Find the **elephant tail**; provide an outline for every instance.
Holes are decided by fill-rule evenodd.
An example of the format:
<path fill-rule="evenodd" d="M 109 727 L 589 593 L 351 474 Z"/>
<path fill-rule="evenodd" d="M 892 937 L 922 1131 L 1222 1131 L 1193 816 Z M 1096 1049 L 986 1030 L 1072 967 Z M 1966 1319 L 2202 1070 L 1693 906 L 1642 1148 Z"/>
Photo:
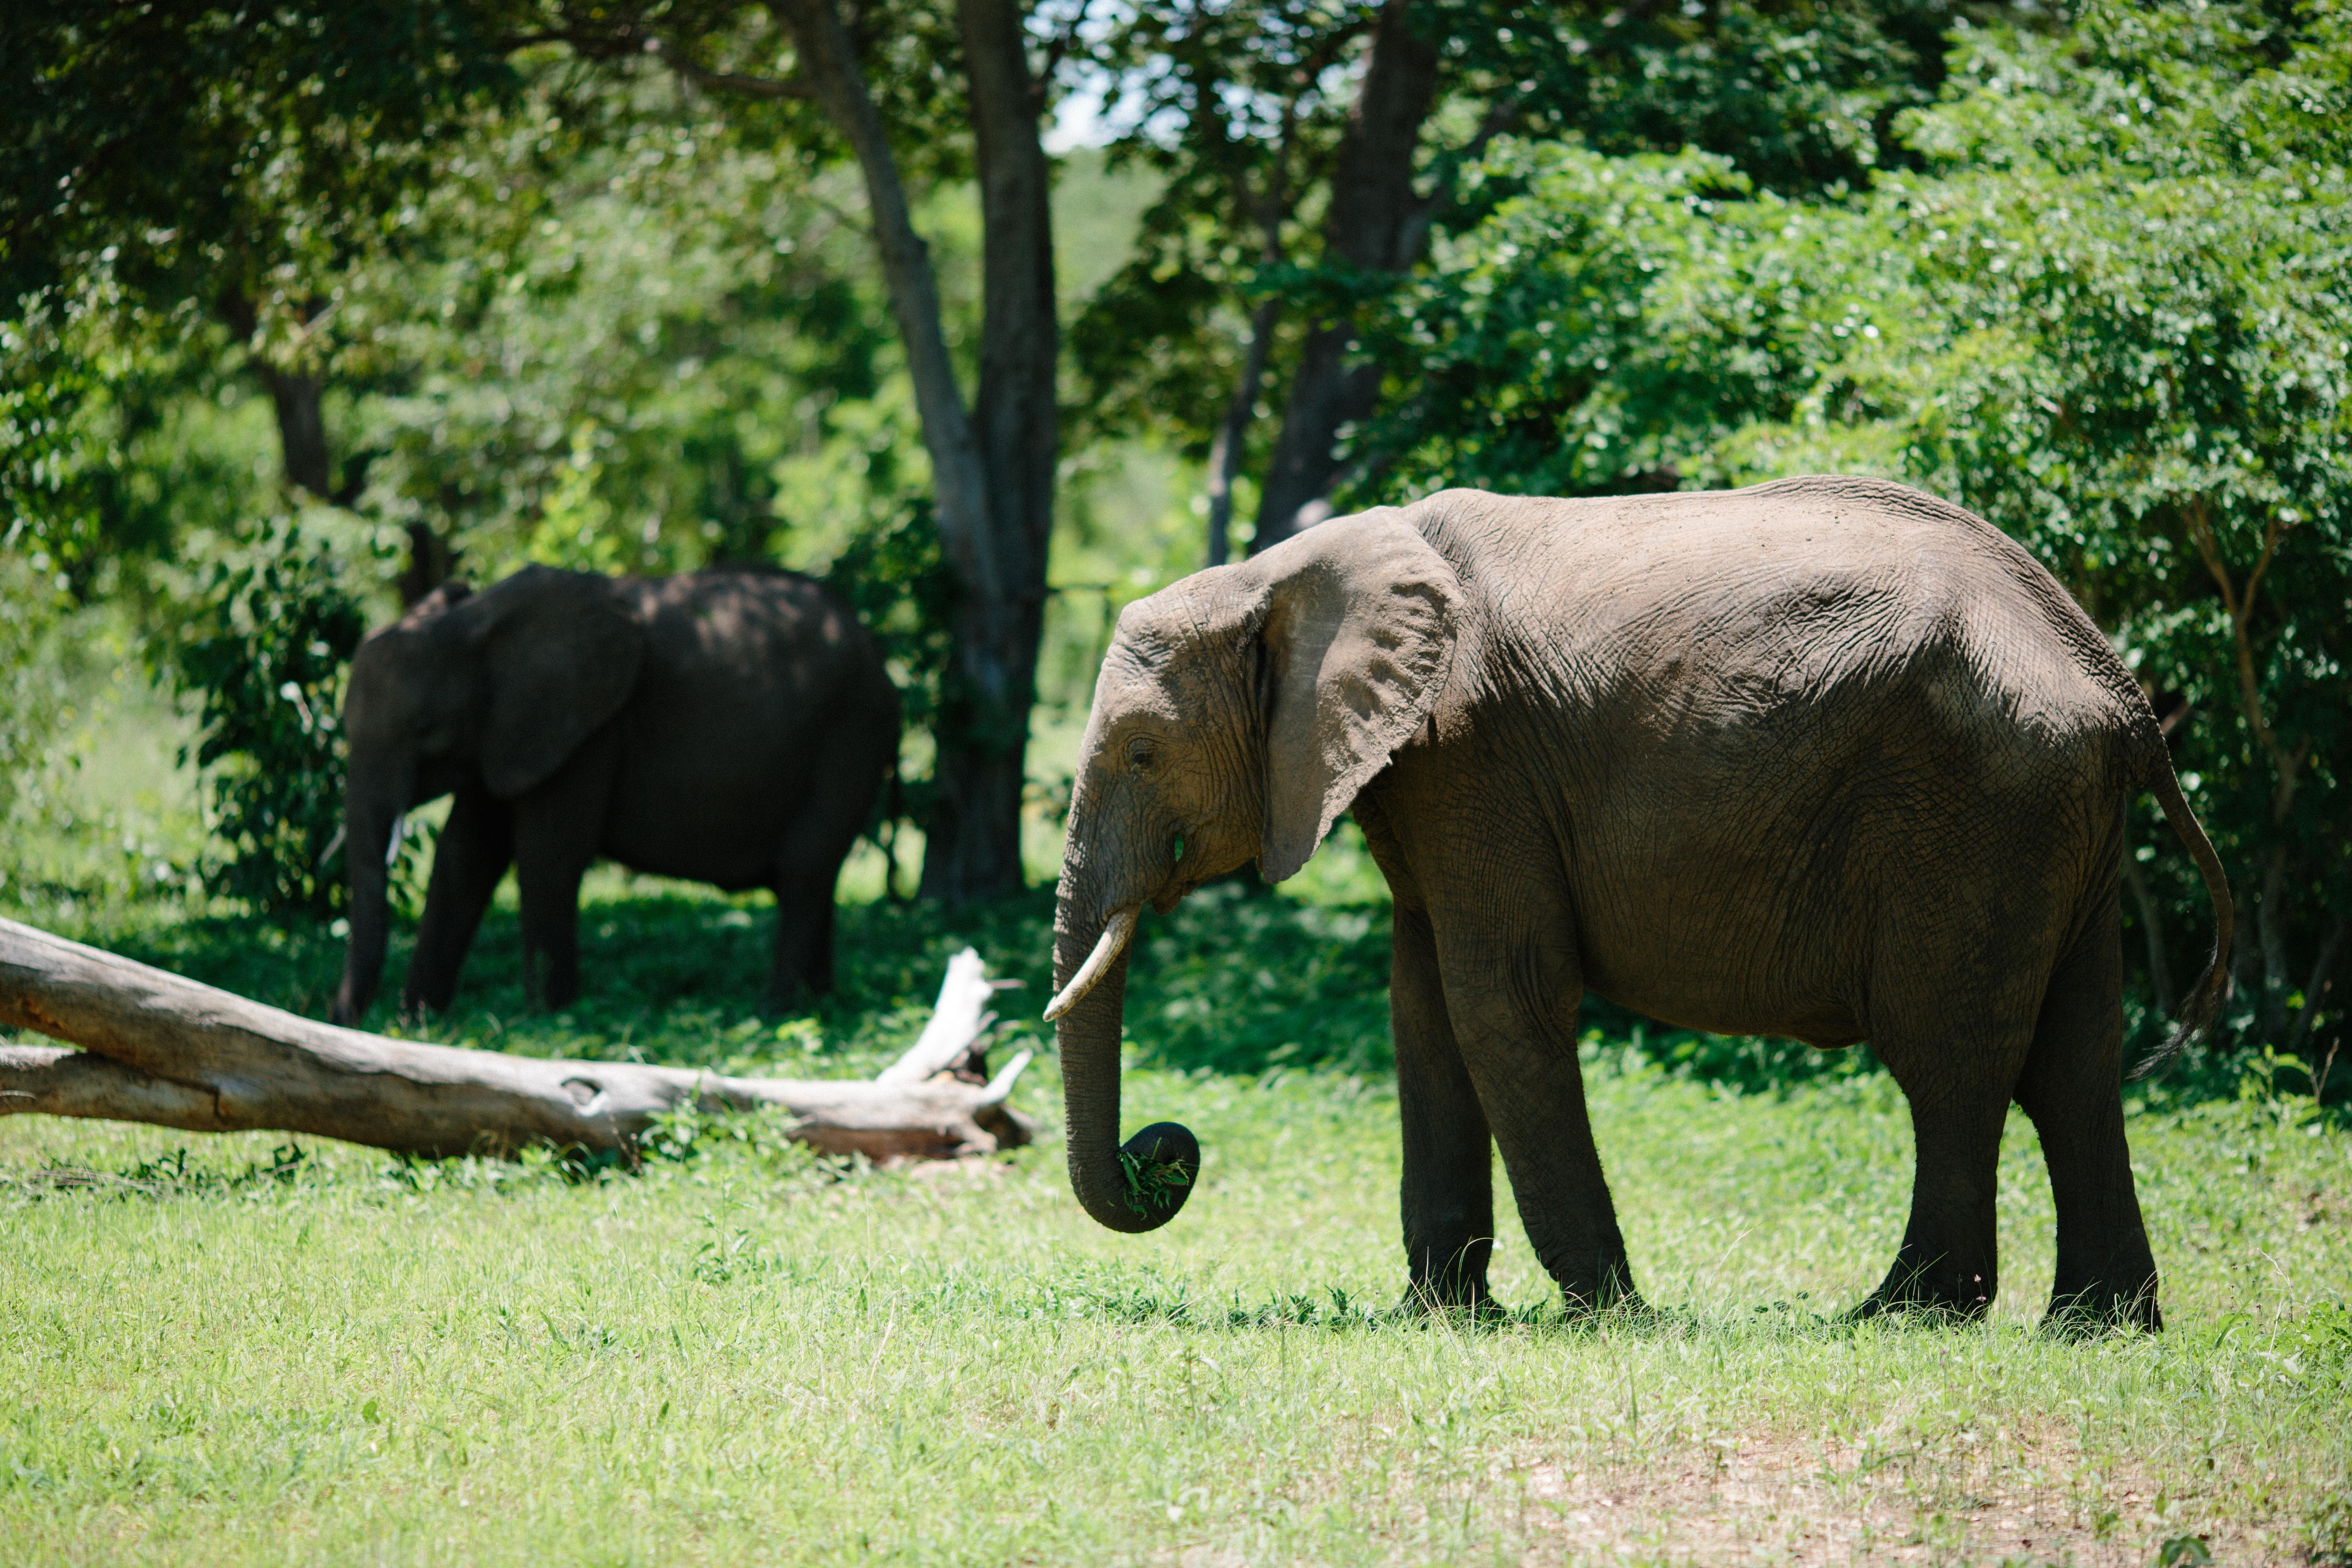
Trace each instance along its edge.
<path fill-rule="evenodd" d="M 2129 1075 L 2134 1081 L 2146 1079 L 2166 1068 L 2192 1039 L 2201 1037 L 2210 1027 L 2231 987 L 2230 970 L 2233 924 L 2233 904 L 2221 864 L 2200 823 L 2187 805 L 2167 751 L 2160 743 L 2155 748 L 2153 765 L 2147 784 L 2173 829 L 2196 863 L 2204 880 L 2214 912 L 2215 944 L 2210 963 L 2181 1005 L 2175 1030 L 2167 1041 Z"/>

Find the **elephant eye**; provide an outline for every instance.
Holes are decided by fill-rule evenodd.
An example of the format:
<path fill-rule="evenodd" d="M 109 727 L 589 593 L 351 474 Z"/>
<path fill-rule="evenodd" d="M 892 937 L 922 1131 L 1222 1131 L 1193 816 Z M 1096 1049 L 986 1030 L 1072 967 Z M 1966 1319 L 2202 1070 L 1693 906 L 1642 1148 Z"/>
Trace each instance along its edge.
<path fill-rule="evenodd" d="M 1158 742 L 1150 736 L 1137 736 L 1129 741 L 1126 749 L 1129 765 L 1139 770 L 1148 770 L 1157 763 L 1160 753 Z"/>

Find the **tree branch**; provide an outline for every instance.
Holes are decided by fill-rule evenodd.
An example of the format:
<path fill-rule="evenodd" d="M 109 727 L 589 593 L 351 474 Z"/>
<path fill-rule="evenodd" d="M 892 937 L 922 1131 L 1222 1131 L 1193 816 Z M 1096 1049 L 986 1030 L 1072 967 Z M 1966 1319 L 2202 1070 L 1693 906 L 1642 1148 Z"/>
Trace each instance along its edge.
<path fill-rule="evenodd" d="M 819 95 L 814 84 L 799 77 L 773 78 L 709 70 L 698 65 L 679 48 L 658 37 L 647 37 L 644 46 L 645 51 L 659 59 L 686 80 L 707 90 L 772 100 L 783 100 L 816 102 Z"/>
<path fill-rule="evenodd" d="M 433 1157 L 476 1152 L 505 1156 L 535 1143 L 631 1156 L 656 1116 L 690 1104 L 711 1110 L 780 1109 L 795 1119 L 790 1135 L 824 1151 L 880 1159 L 952 1156 L 1029 1142 L 1031 1125 L 1004 1103 L 1028 1057 L 1024 1053 L 984 1086 L 934 1075 L 972 1054 L 991 1020 L 980 1006 L 992 988 L 974 953 L 951 963 L 932 1030 L 877 1081 L 744 1079 L 631 1063 L 546 1060 L 387 1038 L 317 1022 L 0 919 L 0 1026 L 30 1029 L 84 1047 L 0 1047 L 0 1114 L 33 1112 L 141 1121 L 208 1132 L 269 1129 L 311 1134 Z"/>
<path fill-rule="evenodd" d="M 2273 732 L 2264 713 L 2251 639 L 2250 622 L 2261 584 L 2273 559 L 2285 527 L 2274 512 L 2265 522 L 2263 553 L 2240 594 L 2221 554 L 2204 496 L 2192 497 L 2184 509 L 2191 539 L 2209 572 L 2220 588 L 2231 625 L 2235 666 L 2249 725 L 2273 764 L 2278 780 L 2273 795 L 2273 822 L 2284 822 L 2292 807 L 2300 770 L 2311 752 L 2308 741 L 2290 753 Z"/>

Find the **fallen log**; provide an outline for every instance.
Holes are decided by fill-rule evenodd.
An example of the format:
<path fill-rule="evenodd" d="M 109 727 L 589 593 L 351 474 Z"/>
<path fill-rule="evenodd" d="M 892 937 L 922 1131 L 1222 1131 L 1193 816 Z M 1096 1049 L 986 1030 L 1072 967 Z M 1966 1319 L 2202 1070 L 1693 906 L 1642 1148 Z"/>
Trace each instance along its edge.
<path fill-rule="evenodd" d="M 205 1132 L 266 1130 L 324 1136 L 428 1157 L 473 1153 L 506 1157 L 536 1143 L 631 1158 L 654 1117 L 689 1104 L 709 1110 L 775 1108 L 790 1116 L 789 1135 L 827 1153 L 862 1153 L 877 1161 L 955 1157 L 1031 1142 L 1034 1125 L 1005 1102 L 1031 1053 L 1023 1051 L 984 1084 L 954 1076 L 957 1066 L 974 1061 L 995 1016 L 984 1008 L 996 983 L 969 948 L 952 961 L 930 1024 L 912 1048 L 873 1081 L 749 1079 L 652 1065 L 536 1058 L 386 1037 L 319 1022 L 9 921 L 0 920 L 0 1027 L 31 1030 L 80 1048 L 0 1044 L 0 1113 L 38 1113 L 145 1122 Z"/>

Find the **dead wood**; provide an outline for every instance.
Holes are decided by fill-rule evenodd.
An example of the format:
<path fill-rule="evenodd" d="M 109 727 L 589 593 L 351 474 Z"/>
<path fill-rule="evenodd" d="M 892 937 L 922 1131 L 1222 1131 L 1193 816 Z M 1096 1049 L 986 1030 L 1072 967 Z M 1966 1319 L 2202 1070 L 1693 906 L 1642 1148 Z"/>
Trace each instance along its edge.
<path fill-rule="evenodd" d="M 953 1077 L 958 1063 L 973 1059 L 993 1017 L 983 1005 L 996 986 L 971 949 L 952 961 L 930 1026 L 908 1053 L 874 1081 L 747 1079 L 650 1065 L 536 1058 L 395 1039 L 320 1023 L 20 924 L 0 919 L 0 1027 L 27 1028 L 81 1048 L 0 1045 L 0 1114 L 29 1112 L 137 1121 L 208 1132 L 266 1130 L 324 1136 L 428 1157 L 474 1153 L 508 1157 L 533 1143 L 630 1157 L 654 1117 L 690 1104 L 708 1110 L 777 1108 L 792 1118 L 790 1135 L 824 1152 L 884 1160 L 952 1157 L 1031 1142 L 1034 1125 L 1005 1102 L 1030 1054 L 1024 1051 L 984 1085 Z"/>

